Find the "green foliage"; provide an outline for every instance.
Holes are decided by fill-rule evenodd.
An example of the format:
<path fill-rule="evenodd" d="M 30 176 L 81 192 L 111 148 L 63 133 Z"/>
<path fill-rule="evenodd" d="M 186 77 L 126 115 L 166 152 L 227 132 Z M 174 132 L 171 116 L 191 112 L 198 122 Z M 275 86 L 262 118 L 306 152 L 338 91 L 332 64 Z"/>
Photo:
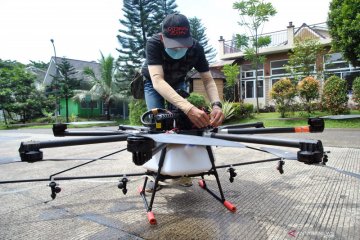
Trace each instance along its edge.
<path fill-rule="evenodd" d="M 246 16 L 250 18 L 250 21 L 243 21 L 239 22 L 240 25 L 250 27 L 248 28 L 254 29 L 258 29 L 263 23 L 268 21 L 270 16 L 274 16 L 276 14 L 276 10 L 273 7 L 271 3 L 266 3 L 261 0 L 244 0 L 233 3 L 233 8 L 238 10 L 240 16 Z"/>
<path fill-rule="evenodd" d="M 38 62 L 30 60 L 30 64 L 27 65 L 30 66 L 40 69 L 41 69 L 46 71 L 48 68 L 49 64 L 47 63 L 41 62 L 43 61 L 38 61 Z"/>
<path fill-rule="evenodd" d="M 34 117 L 42 115 L 41 111 L 47 104 L 44 94 L 36 89 L 34 84 L 36 77 L 34 74 L 27 72 L 24 65 L 16 62 L 6 61 L 0 61 L 0 109 L 4 110 L 6 118 L 11 118 L 5 120 L 6 123 L 13 120 L 13 114 L 20 116 L 20 120 L 24 123 Z"/>
<path fill-rule="evenodd" d="M 269 20 L 269 17 L 273 16 L 277 13 L 275 9 L 271 3 L 267 3 L 261 0 L 241 0 L 233 3 L 233 9 L 238 10 L 240 17 L 239 25 L 247 28 L 251 35 L 251 37 L 247 37 L 240 34 L 236 34 L 236 39 L 237 47 L 241 48 L 245 45 L 245 59 L 251 61 L 253 66 L 257 69 L 259 64 L 265 62 L 265 57 L 259 55 L 259 48 L 262 47 L 267 46 L 271 41 L 270 37 L 260 37 L 260 32 L 259 31 L 262 25 Z M 257 110 L 259 113 L 258 88 L 258 75 L 256 70 L 255 74 L 256 94 L 256 100 Z M 249 40 L 251 44 L 245 41 Z"/>
<path fill-rule="evenodd" d="M 174 0 L 143 0 L 139 1 L 129 0 L 124 0 L 122 9 L 123 13 L 123 19 L 120 19 L 121 27 L 117 36 L 120 46 L 117 50 L 119 52 L 119 56 L 117 60 L 118 67 L 119 69 L 117 77 L 121 83 L 121 91 L 127 90 L 131 80 L 137 70 L 140 69 L 145 57 L 145 50 L 147 38 L 159 32 L 162 21 L 165 17 L 167 15 L 174 12 L 177 6 Z M 130 95 L 129 90 L 126 95 Z"/>
<path fill-rule="evenodd" d="M 216 50 L 207 42 L 209 41 L 206 35 L 206 27 L 203 26 L 200 19 L 196 17 L 191 17 L 193 18 L 189 18 L 189 20 L 191 32 L 192 37 L 196 39 L 204 48 L 204 51 L 207 59 L 209 63 L 213 62 L 216 55 Z"/>
<path fill-rule="evenodd" d="M 326 80 L 324 86 L 322 100 L 323 106 L 332 114 L 340 114 L 348 112 L 349 110 L 347 106 L 348 101 L 347 90 L 347 85 L 346 81 L 336 76 L 332 76 Z"/>
<path fill-rule="evenodd" d="M 332 38 L 332 45 L 335 51 L 341 51 L 346 59 L 351 62 L 355 66 L 360 66 L 360 39 L 359 35 L 360 29 L 360 0 L 331 0 L 329 12 L 328 17 L 328 21 L 329 31 Z"/>
<path fill-rule="evenodd" d="M 120 89 L 119 84 L 116 80 L 117 67 L 114 58 L 110 55 L 105 57 L 101 52 L 101 59 L 99 60 L 100 68 L 100 78 L 96 77 L 94 70 L 88 67 L 85 68 L 83 74 L 90 78 L 91 89 L 88 91 L 77 91 L 77 93 L 73 99 L 78 102 L 84 101 L 88 95 L 92 101 L 103 100 L 105 107 L 107 120 L 110 120 L 110 108 L 112 104 L 117 101 L 125 99 L 126 97 Z"/>
<path fill-rule="evenodd" d="M 141 117 L 147 110 L 147 108 L 144 100 L 134 100 L 129 103 L 129 120 L 131 125 L 138 125 L 136 126 L 142 125 L 141 121 Z"/>
<path fill-rule="evenodd" d="M 298 83 L 297 88 L 299 96 L 303 101 L 305 104 L 306 109 L 308 113 L 311 113 L 312 101 L 318 99 L 319 97 L 320 84 L 319 81 L 310 76 L 305 78 Z"/>
<path fill-rule="evenodd" d="M 296 95 L 296 88 L 293 84 L 290 79 L 286 78 L 282 78 L 274 84 L 270 92 L 270 96 L 274 101 L 275 99 L 277 109 L 280 113 L 282 118 L 286 118 L 285 117 L 286 112 L 290 110 L 291 105 Z"/>
<path fill-rule="evenodd" d="M 224 74 L 226 78 L 226 85 L 230 86 L 234 86 L 237 83 L 240 72 L 239 67 L 237 64 L 232 65 L 228 64 L 226 64 L 225 66 L 224 64 L 222 71 Z"/>
<path fill-rule="evenodd" d="M 61 63 L 57 64 L 57 72 L 55 76 L 51 76 L 53 77 L 52 85 L 51 83 L 51 88 L 56 90 L 56 94 L 59 98 L 63 98 L 67 99 L 73 96 L 74 95 L 73 90 L 80 86 L 80 81 L 82 81 L 74 76 L 78 73 L 77 72 L 73 66 L 69 63 L 67 59 L 63 58 L 62 59 Z"/>
<path fill-rule="evenodd" d="M 300 79 L 306 76 L 310 76 L 313 73 L 315 64 L 318 56 L 324 51 L 322 46 L 317 39 L 306 39 L 302 40 L 295 41 L 295 46 L 289 56 L 288 66 L 286 64 L 287 71 L 293 75 L 295 79 L 296 78 Z M 315 69 L 318 75 L 321 73 L 322 69 Z"/>
<path fill-rule="evenodd" d="M 234 114 L 235 110 L 232 102 L 231 102 L 226 101 L 222 103 L 222 111 L 224 115 L 224 121 L 225 121 L 229 120 L 234 117 Z"/>
<path fill-rule="evenodd" d="M 360 77 L 356 77 L 353 83 L 352 91 L 353 89 L 353 100 L 357 105 L 357 106 L 360 110 Z"/>
<path fill-rule="evenodd" d="M 235 102 L 234 104 L 233 102 L 234 114 L 234 118 L 236 119 L 240 119 L 251 118 L 253 114 L 254 110 L 254 108 L 253 104 L 247 103 L 243 103 Z"/>
<path fill-rule="evenodd" d="M 208 105 L 204 96 L 198 93 L 192 92 L 188 98 L 187 99 L 189 102 L 198 108 L 206 108 L 207 106 Z"/>

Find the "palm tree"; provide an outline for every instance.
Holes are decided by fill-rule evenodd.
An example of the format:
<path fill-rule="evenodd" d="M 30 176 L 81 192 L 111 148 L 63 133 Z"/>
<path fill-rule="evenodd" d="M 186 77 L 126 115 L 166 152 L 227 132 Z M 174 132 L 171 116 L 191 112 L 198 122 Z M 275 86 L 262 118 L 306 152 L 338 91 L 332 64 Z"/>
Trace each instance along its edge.
<path fill-rule="evenodd" d="M 110 120 L 110 107 L 113 102 L 125 99 L 127 97 L 120 93 L 119 85 L 115 78 L 116 70 L 117 70 L 116 63 L 113 57 L 109 54 L 106 58 L 101 52 L 101 59 L 99 60 L 100 66 L 100 78 L 97 77 L 93 69 L 89 67 L 84 67 L 84 75 L 89 77 L 91 89 L 87 91 L 83 90 L 77 91 L 77 94 L 72 98 L 76 101 L 80 102 L 85 100 L 87 95 L 91 97 L 91 101 L 103 100 L 106 111 L 107 120 Z"/>

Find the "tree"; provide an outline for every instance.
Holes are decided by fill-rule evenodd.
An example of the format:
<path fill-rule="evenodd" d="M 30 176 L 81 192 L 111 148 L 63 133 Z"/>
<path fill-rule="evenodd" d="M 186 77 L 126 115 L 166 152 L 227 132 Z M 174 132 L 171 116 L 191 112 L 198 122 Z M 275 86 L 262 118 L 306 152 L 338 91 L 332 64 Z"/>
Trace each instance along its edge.
<path fill-rule="evenodd" d="M 91 89 L 88 91 L 80 91 L 75 95 L 73 99 L 80 102 L 85 100 L 86 96 L 90 96 L 92 100 L 103 100 L 105 106 L 106 112 L 107 120 L 110 120 L 110 109 L 111 105 L 114 101 L 121 100 L 127 97 L 119 92 L 119 84 L 115 79 L 117 69 L 115 59 L 109 54 L 106 58 L 101 52 L 101 59 L 99 60 L 100 66 L 100 78 L 96 77 L 94 70 L 88 67 L 84 68 L 84 74 L 90 78 L 91 85 Z"/>
<path fill-rule="evenodd" d="M 360 0 L 331 0 L 329 12 L 328 17 L 328 21 L 329 31 L 332 38 L 332 45 L 336 51 L 341 51 L 346 59 L 354 66 L 360 66 L 360 40 L 359 36 L 360 32 Z"/>
<path fill-rule="evenodd" d="M 136 70 L 140 68 L 145 58 L 145 50 L 147 38 L 160 31 L 160 24 L 162 20 L 154 17 L 159 15 L 160 1 L 144 0 L 123 0 L 123 5 L 124 19 L 119 20 L 123 27 L 119 31 L 120 34 L 117 37 L 122 48 L 117 49 L 119 56 L 117 62 L 119 69 L 118 77 L 120 81 L 124 82 L 124 86 L 129 86 L 130 81 L 135 74 Z M 122 89 L 123 92 L 126 89 Z"/>
<path fill-rule="evenodd" d="M 360 77 L 356 77 L 353 83 L 352 91 L 353 89 L 353 99 L 355 103 L 356 103 L 358 108 L 360 108 Z"/>
<path fill-rule="evenodd" d="M 263 24 L 268 21 L 270 16 L 274 16 L 276 14 L 276 10 L 274 8 L 271 3 L 266 3 L 261 0 L 244 0 L 233 3 L 233 8 L 239 11 L 239 14 L 241 18 L 239 22 L 239 26 L 244 26 L 250 33 L 250 38 L 243 34 L 236 34 L 237 46 L 240 48 L 245 47 L 245 58 L 250 61 L 251 61 L 256 70 L 255 73 L 255 92 L 257 107 L 257 113 L 259 113 L 258 88 L 259 88 L 258 79 L 258 72 L 259 64 L 265 62 L 265 57 L 259 55 L 259 48 L 266 46 L 270 44 L 271 40 L 269 36 L 265 37 L 261 36 L 259 31 Z"/>
<path fill-rule="evenodd" d="M 6 118 L 6 114 L 11 117 L 11 113 L 14 113 L 20 116 L 20 120 L 24 123 L 34 116 L 37 116 L 41 114 L 41 109 L 43 106 L 43 94 L 36 90 L 34 83 L 36 77 L 32 74 L 27 72 L 24 65 L 18 62 L 4 61 L 4 62 L 0 60 L 0 107 L 4 112 Z M 5 118 L 5 122 L 7 121 Z"/>
<path fill-rule="evenodd" d="M 236 86 L 238 78 L 240 72 L 239 67 L 237 64 L 232 65 L 228 64 L 227 64 L 223 67 L 222 71 L 224 74 L 226 78 L 226 87 L 230 87 L 233 88 Z M 233 98 L 235 101 L 235 90 L 233 90 L 234 95 Z"/>
<path fill-rule="evenodd" d="M 296 95 L 296 88 L 293 84 L 290 79 L 286 78 L 282 78 L 274 84 L 270 92 L 270 97 L 275 100 L 277 108 L 280 113 L 282 118 L 284 118 L 286 113 L 294 99 Z"/>
<path fill-rule="evenodd" d="M 54 78 L 50 87 L 57 90 L 57 94 L 56 94 L 58 98 L 64 98 L 65 100 L 66 118 L 66 122 L 69 122 L 69 117 L 68 102 L 70 98 L 74 96 L 74 90 L 78 87 L 80 86 L 80 80 L 73 76 L 78 73 L 77 72 L 73 66 L 64 58 L 62 58 L 62 62 L 56 66 L 57 68 L 57 73 L 60 73 L 52 77 Z"/>
<path fill-rule="evenodd" d="M 167 15 L 178 12 L 176 10 L 177 7 L 176 0 L 158 0 L 154 1 L 156 5 L 156 11 L 154 14 L 154 20 L 156 21 L 155 24 L 159 24 L 156 28 L 155 31 L 159 31 L 159 30 L 158 26 L 161 24 L 163 19 L 167 16 Z"/>
<path fill-rule="evenodd" d="M 214 59 L 216 55 L 216 50 L 209 45 L 208 43 L 208 39 L 206 36 L 206 27 L 203 26 L 200 19 L 196 17 L 192 17 L 194 18 L 189 18 L 190 27 L 191 29 L 191 33 L 192 37 L 196 39 L 204 48 L 204 51 L 206 55 L 207 60 L 211 63 Z"/>
<path fill-rule="evenodd" d="M 334 75 L 330 77 L 325 81 L 324 85 L 323 94 L 323 99 L 322 97 L 323 104 L 327 110 L 331 112 L 331 114 L 339 114 L 346 113 L 348 110 L 347 104 L 348 102 L 347 89 L 347 85 L 346 81 Z"/>
<path fill-rule="evenodd" d="M 290 72 L 295 79 L 300 79 L 309 76 L 311 76 L 314 71 L 314 67 L 316 63 L 317 58 L 324 52 L 323 48 L 318 40 L 314 39 L 307 39 L 303 40 L 299 40 L 295 41 L 295 47 L 291 51 L 289 55 L 289 59 L 287 67 L 287 71 Z M 323 71 L 320 67 L 316 69 L 317 76 Z"/>
<path fill-rule="evenodd" d="M 312 101 L 318 99 L 319 97 L 320 84 L 319 81 L 314 78 L 310 76 L 303 79 L 298 83 L 297 88 L 300 97 L 303 101 L 305 104 L 306 109 L 309 114 L 311 113 L 311 105 Z"/>

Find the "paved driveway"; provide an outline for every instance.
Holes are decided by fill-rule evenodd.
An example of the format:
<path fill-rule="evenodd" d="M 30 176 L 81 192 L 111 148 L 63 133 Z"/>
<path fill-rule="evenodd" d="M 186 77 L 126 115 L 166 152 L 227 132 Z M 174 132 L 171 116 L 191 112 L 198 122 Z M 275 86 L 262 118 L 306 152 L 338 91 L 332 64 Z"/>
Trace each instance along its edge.
<path fill-rule="evenodd" d="M 276 162 L 237 167 L 237 176 L 232 184 L 228 180 L 229 176 L 225 169 L 220 169 L 219 173 L 226 198 L 237 207 L 237 213 L 231 213 L 196 184 L 197 179 L 193 179 L 194 186 L 186 188 L 175 185 L 165 187 L 157 193 L 153 210 L 159 224 L 152 226 L 148 224 L 142 200 L 136 189 L 142 182 L 142 177 L 135 177 L 128 183 L 129 191 L 125 197 L 117 187 L 118 179 L 114 178 L 90 180 L 64 181 L 59 182 L 63 190 L 54 201 L 50 201 L 50 190 L 46 182 L 25 183 L 0 185 L 0 239 L 358 239 L 360 228 L 360 147 L 360 130 L 327 129 L 324 133 L 299 135 L 289 134 L 278 134 L 279 137 L 295 137 L 321 139 L 325 147 L 330 153 L 327 167 L 306 165 L 295 161 L 286 161 L 284 174 L 280 175 L 275 169 Z M 0 179 L 47 178 L 52 174 L 124 148 L 127 144 L 123 142 L 61 148 L 44 149 L 44 161 L 31 164 L 18 162 L 18 148 L 21 141 L 54 139 L 49 130 L 14 130 L 12 131 L 0 131 Z M 142 168 L 134 165 L 128 152 L 124 151 L 77 169 L 61 174 L 61 176 L 108 174 L 117 174 L 131 172 L 143 172 Z M 214 148 L 217 165 L 265 159 L 274 157 L 268 154 L 247 149 Z M 212 188 L 216 186 L 214 178 L 208 176 L 207 183 Z"/>

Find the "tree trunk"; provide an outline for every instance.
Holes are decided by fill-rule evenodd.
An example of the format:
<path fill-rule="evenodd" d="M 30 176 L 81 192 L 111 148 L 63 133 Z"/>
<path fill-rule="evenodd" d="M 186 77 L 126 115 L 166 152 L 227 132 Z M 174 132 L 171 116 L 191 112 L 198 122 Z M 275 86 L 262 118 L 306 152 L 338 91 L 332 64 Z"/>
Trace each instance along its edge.
<path fill-rule="evenodd" d="M 257 72 L 259 65 L 259 61 L 258 57 L 259 59 L 258 52 L 258 43 L 257 28 L 255 32 L 256 33 L 255 38 L 256 49 L 255 53 L 256 57 L 255 58 L 256 62 L 255 77 L 255 92 L 257 108 L 257 112 L 259 115 L 259 108 L 258 91 L 258 72 Z"/>
<path fill-rule="evenodd" d="M 68 98 L 66 95 L 65 99 L 66 107 L 66 122 L 68 123 L 69 122 L 69 118 L 68 103 Z"/>
<path fill-rule="evenodd" d="M 6 117 L 6 115 L 5 111 L 7 110 L 3 109 L 3 114 L 4 120 L 6 127 L 8 125 Z"/>

